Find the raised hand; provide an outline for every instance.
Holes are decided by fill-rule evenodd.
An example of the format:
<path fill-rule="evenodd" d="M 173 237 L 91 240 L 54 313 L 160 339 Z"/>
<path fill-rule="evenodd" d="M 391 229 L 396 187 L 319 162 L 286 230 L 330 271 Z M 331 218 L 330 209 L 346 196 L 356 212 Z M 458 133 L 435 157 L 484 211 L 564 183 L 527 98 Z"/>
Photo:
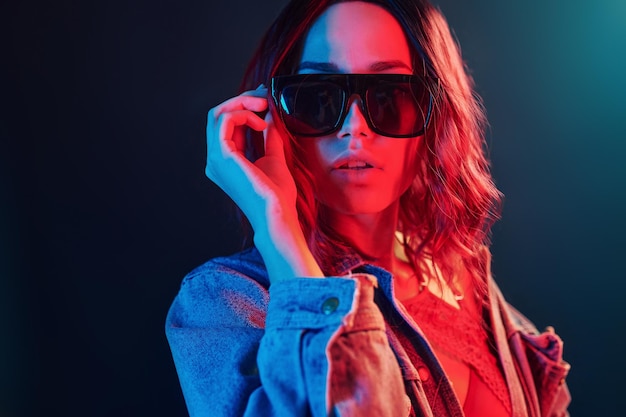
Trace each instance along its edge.
<path fill-rule="evenodd" d="M 272 281 L 298 276 L 321 276 L 321 272 L 311 254 L 298 222 L 296 207 L 296 186 L 286 164 L 282 136 L 274 124 L 270 111 L 264 120 L 257 113 L 268 110 L 267 89 L 261 86 L 257 90 L 249 91 L 225 101 L 209 111 L 207 122 L 207 156 L 206 175 L 229 195 L 247 217 L 255 232 L 255 242 L 263 257 Z M 264 137 L 265 155 L 253 163 L 245 157 L 245 133 L 248 128 L 258 131 L 263 131 Z"/>

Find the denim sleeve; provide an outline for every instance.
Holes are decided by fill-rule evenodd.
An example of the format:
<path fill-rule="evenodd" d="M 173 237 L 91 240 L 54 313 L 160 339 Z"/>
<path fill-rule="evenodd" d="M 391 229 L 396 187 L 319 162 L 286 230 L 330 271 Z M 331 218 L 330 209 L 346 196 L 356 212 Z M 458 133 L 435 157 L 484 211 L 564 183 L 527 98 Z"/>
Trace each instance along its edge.
<path fill-rule="evenodd" d="M 205 276 L 186 279 L 168 314 L 166 331 L 190 416 L 290 416 L 405 416 L 409 414 L 410 403 L 406 395 L 399 367 L 385 335 L 385 323 L 379 310 L 373 301 L 374 276 L 362 274 L 341 278 L 299 278 L 274 284 L 268 293 L 253 280 L 233 273 L 226 275 L 212 274 L 211 280 Z"/>

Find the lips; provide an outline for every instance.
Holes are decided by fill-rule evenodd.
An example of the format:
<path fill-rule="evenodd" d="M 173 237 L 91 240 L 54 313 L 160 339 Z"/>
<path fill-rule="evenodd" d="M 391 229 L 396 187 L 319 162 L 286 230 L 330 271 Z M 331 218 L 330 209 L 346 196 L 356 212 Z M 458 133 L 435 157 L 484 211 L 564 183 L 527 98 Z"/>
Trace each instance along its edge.
<path fill-rule="evenodd" d="M 362 170 L 374 168 L 378 166 L 371 156 L 363 154 L 355 154 L 349 155 L 341 156 L 334 161 L 331 168 L 338 170 Z"/>
<path fill-rule="evenodd" d="M 336 169 L 343 169 L 358 170 L 370 168 L 374 167 L 370 164 L 364 161 L 350 161 L 346 163 L 341 165 Z"/>

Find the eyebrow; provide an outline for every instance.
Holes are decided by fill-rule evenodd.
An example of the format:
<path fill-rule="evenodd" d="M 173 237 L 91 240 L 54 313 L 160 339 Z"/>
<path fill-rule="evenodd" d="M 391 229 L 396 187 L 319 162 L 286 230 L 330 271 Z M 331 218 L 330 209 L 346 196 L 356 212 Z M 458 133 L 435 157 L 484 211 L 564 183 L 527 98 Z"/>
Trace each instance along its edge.
<path fill-rule="evenodd" d="M 331 73 L 340 72 L 339 68 L 336 64 L 328 62 L 321 62 L 305 61 L 299 64 L 297 71 L 310 70 Z M 404 68 L 413 72 L 412 68 L 401 60 L 389 60 L 385 61 L 378 61 L 369 65 L 368 70 L 376 72 L 379 71 L 383 71 L 398 68 Z"/>
<path fill-rule="evenodd" d="M 330 63 L 316 62 L 308 61 L 304 61 L 299 64 L 297 71 L 310 70 L 332 73 L 339 72 L 339 68 L 336 64 Z"/>

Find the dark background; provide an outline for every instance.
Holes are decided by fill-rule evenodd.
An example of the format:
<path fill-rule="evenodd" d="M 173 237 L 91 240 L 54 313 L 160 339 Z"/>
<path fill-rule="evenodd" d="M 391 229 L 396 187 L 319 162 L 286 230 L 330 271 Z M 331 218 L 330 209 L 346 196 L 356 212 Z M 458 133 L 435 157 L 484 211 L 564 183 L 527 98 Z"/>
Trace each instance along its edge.
<path fill-rule="evenodd" d="M 164 334 L 164 317 L 185 273 L 211 257 L 235 251 L 240 243 L 235 224 L 226 217 L 227 198 L 204 177 L 204 127 L 206 110 L 233 94 L 258 38 L 285 1 L 230 0 L 215 5 L 209 1 L 59 2 L 14 1 L 1 4 L 0 228 L 0 416 L 185 416 L 185 406 Z M 570 411 L 574 417 L 619 415 L 623 387 L 626 275 L 622 267 L 625 225 L 626 53 L 626 3 L 621 0 L 526 0 L 507 5 L 498 0 L 439 3 L 457 35 L 486 105 L 491 125 L 489 135 L 495 180 L 506 195 L 503 220 L 494 227 L 493 269 L 506 297 L 541 327 L 553 324 L 564 340 L 566 358 L 573 366 L 568 382 L 574 398 Z"/>

